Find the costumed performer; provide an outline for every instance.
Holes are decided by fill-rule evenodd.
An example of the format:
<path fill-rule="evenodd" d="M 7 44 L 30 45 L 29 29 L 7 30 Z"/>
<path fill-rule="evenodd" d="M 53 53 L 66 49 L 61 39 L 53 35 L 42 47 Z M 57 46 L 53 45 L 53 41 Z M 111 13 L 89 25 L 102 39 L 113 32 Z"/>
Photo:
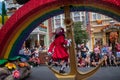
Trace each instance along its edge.
<path fill-rule="evenodd" d="M 63 28 L 62 27 L 58 27 L 55 31 L 55 37 L 53 41 L 50 45 L 48 51 L 48 55 L 51 55 L 52 59 L 51 61 L 50 59 L 50 63 L 53 59 L 53 61 L 58 61 L 61 67 L 60 68 L 59 72 L 61 73 L 65 73 L 64 68 L 65 70 L 66 66 L 68 63 L 69 54 L 68 54 L 66 46 L 69 46 L 71 42 L 71 39 L 67 40 L 65 38 L 65 33 Z"/>

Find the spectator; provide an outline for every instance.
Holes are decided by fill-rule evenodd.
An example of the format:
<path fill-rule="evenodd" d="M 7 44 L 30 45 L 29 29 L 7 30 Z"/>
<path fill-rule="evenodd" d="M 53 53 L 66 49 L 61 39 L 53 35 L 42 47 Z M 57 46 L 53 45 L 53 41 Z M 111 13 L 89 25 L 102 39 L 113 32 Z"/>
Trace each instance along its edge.
<path fill-rule="evenodd" d="M 104 45 L 102 49 L 101 50 L 102 56 L 104 59 L 104 63 L 106 67 L 108 64 L 108 56 L 110 52 L 108 45 Z"/>
<path fill-rule="evenodd" d="M 24 61 L 22 62 L 27 61 L 29 60 L 29 58 L 30 54 L 31 56 L 31 51 L 27 48 L 22 48 L 19 52 L 19 56 L 21 56 L 21 61 Z"/>
<path fill-rule="evenodd" d="M 117 66 L 117 64 L 115 56 L 114 56 L 112 53 L 110 57 L 109 55 L 109 61 L 110 67 L 112 65 L 113 66 Z"/>
<path fill-rule="evenodd" d="M 86 58 L 87 53 L 89 50 L 87 46 L 84 45 L 86 44 L 81 44 L 81 45 L 80 49 L 82 58 Z"/>
<path fill-rule="evenodd" d="M 120 61 L 120 43 L 117 42 L 115 47 L 116 51 L 116 55 L 117 61 Z"/>
<path fill-rule="evenodd" d="M 97 45 L 95 45 L 93 53 L 94 52 L 96 54 L 100 54 L 100 47 Z"/>
<path fill-rule="evenodd" d="M 83 58 L 81 57 L 83 56 L 79 57 L 78 63 L 78 67 L 85 67 L 86 66 L 85 59 Z"/>
<path fill-rule="evenodd" d="M 101 60 L 100 55 L 101 54 L 97 54 L 93 52 L 92 54 L 91 52 L 90 60 L 91 58 L 90 62 L 91 60 L 91 65 L 95 67 L 100 63 L 100 58 Z"/>

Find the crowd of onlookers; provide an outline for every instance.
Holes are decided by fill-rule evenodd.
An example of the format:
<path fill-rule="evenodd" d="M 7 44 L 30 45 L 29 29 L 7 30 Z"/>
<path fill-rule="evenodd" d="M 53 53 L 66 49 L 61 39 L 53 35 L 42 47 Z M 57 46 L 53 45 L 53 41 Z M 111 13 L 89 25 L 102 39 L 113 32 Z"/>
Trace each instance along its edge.
<path fill-rule="evenodd" d="M 84 44 L 79 45 L 77 49 L 77 53 L 78 65 L 79 67 L 83 67 L 88 66 L 86 67 L 94 66 L 94 67 L 98 65 L 103 58 L 104 60 L 104 61 L 102 65 L 103 66 L 119 66 L 120 58 L 120 43 L 116 43 L 115 46 L 115 51 L 113 52 L 111 47 L 107 45 L 107 44 L 102 46 L 96 45 L 94 47 L 92 52 L 89 52 L 89 51 L 88 47 Z"/>
<path fill-rule="evenodd" d="M 98 45 L 95 45 L 92 52 L 90 52 L 89 48 L 84 44 L 78 45 L 77 51 L 75 52 L 77 52 L 76 56 L 77 54 L 78 67 L 84 67 L 88 66 L 86 67 L 94 66 L 94 67 L 98 65 L 103 58 L 104 60 L 104 62 L 102 66 L 119 66 L 120 58 L 120 43 L 116 43 L 115 48 L 115 53 L 113 53 L 112 48 L 109 46 L 107 44 L 102 46 L 102 47 Z M 24 47 L 19 51 L 19 55 L 21 56 L 21 60 L 24 61 L 26 61 L 30 63 L 30 64 L 34 66 L 39 65 L 40 65 L 40 60 L 39 58 L 41 51 L 45 49 L 45 48 L 42 47 L 38 48 L 33 48 L 29 49 Z"/>
<path fill-rule="evenodd" d="M 24 61 L 22 62 L 26 61 L 33 66 L 37 66 L 40 65 L 40 61 L 39 57 L 41 52 L 46 48 L 44 47 L 38 47 L 40 48 L 34 47 L 30 49 L 25 47 L 21 47 L 23 48 L 19 51 L 19 56 L 21 56 L 21 61 Z"/>

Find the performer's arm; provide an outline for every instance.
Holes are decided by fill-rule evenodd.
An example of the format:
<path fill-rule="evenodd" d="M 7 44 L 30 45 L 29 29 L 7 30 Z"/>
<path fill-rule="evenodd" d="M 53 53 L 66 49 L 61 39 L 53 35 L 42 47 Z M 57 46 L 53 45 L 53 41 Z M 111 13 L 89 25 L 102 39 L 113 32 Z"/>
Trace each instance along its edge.
<path fill-rule="evenodd" d="M 70 46 L 71 42 L 71 39 L 67 40 L 66 40 L 64 36 L 61 37 L 61 42 L 66 45 L 69 46 Z"/>
<path fill-rule="evenodd" d="M 52 53 L 55 43 L 53 41 L 50 45 L 49 49 L 47 49 L 49 50 L 47 51 Z"/>

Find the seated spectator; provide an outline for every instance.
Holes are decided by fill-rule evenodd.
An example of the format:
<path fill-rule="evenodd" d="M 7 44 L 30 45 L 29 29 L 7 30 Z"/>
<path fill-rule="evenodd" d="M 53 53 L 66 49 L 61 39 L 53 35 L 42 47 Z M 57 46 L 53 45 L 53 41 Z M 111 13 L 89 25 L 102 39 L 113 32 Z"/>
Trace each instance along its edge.
<path fill-rule="evenodd" d="M 104 66 L 107 66 L 108 64 L 108 57 L 106 53 L 103 57 L 104 59 Z"/>
<path fill-rule="evenodd" d="M 115 47 L 116 51 L 116 55 L 117 61 L 120 61 L 120 43 L 117 42 Z"/>
<path fill-rule="evenodd" d="M 110 47 L 109 49 L 108 45 L 104 45 L 101 50 L 102 56 L 103 59 L 104 57 L 104 65 L 107 66 L 108 64 L 108 56 L 110 52 Z"/>
<path fill-rule="evenodd" d="M 91 67 L 92 66 L 96 67 L 100 62 L 100 54 L 98 54 L 92 53 L 90 57 L 91 61 L 90 59 L 91 63 Z"/>
<path fill-rule="evenodd" d="M 85 59 L 81 57 L 80 56 L 78 63 L 78 67 L 85 67 L 86 66 Z"/>
<path fill-rule="evenodd" d="M 39 52 L 37 48 L 36 47 L 34 51 L 31 55 L 31 58 L 29 59 L 29 63 L 33 65 L 34 66 L 40 65 Z"/>
<path fill-rule="evenodd" d="M 20 60 L 24 62 L 28 61 L 31 54 L 31 51 L 27 48 L 22 48 L 19 52 L 19 56 L 21 56 L 21 59 Z"/>
<path fill-rule="evenodd" d="M 110 67 L 112 65 L 113 66 L 117 66 L 117 64 L 115 56 L 114 56 L 112 53 L 110 57 L 109 55 L 109 61 Z"/>

